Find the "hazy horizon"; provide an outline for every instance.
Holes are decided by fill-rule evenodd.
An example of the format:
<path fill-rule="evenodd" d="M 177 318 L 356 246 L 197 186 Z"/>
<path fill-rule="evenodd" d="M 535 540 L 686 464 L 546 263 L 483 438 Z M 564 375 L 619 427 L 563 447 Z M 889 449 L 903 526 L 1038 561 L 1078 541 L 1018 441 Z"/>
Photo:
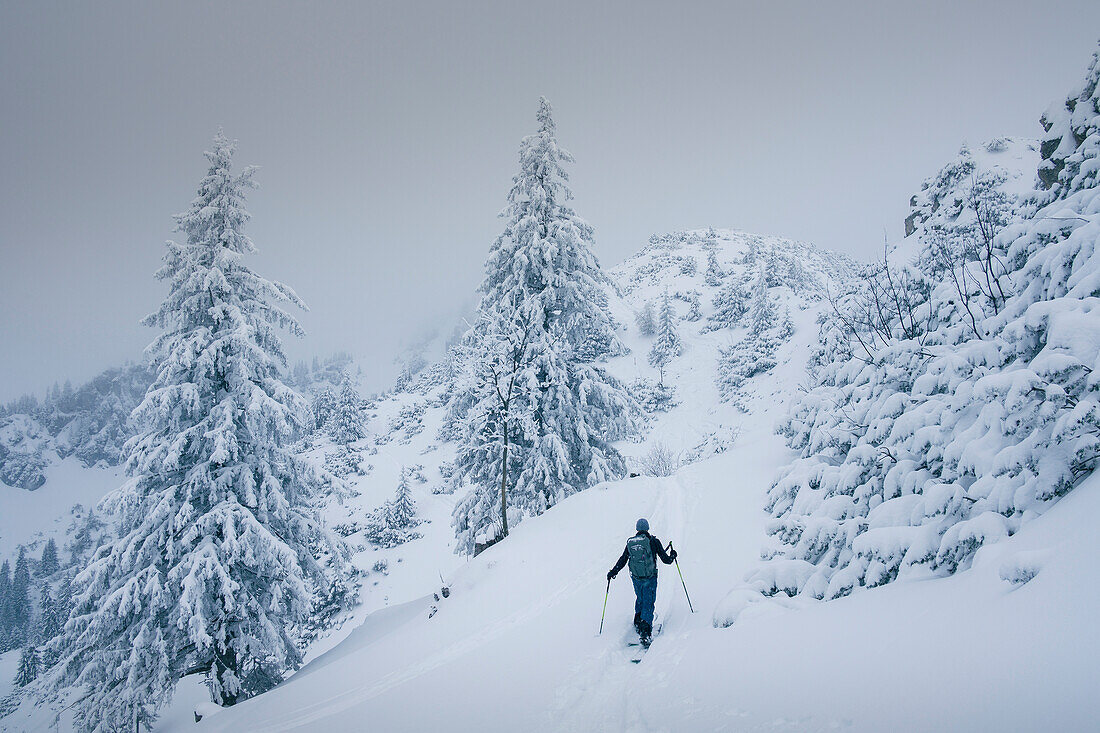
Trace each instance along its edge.
<path fill-rule="evenodd" d="M 712 225 L 790 237 L 866 259 L 900 234 L 910 195 L 959 149 L 997 136 L 1038 136 L 1040 112 L 1073 88 L 1095 49 L 1100 7 L 1096 3 L 901 4 L 568 4 L 528 8 L 512 3 L 340 3 L 324 5 L 255 2 L 156 7 L 136 2 L 77 6 L 47 2 L 0 6 L 1 124 L 0 319 L 0 403 L 68 378 L 77 384 L 109 366 L 138 358 L 154 334 L 138 322 L 158 304 L 165 290 L 154 278 L 176 214 L 186 209 L 207 166 L 202 156 L 218 127 L 240 142 L 235 164 L 259 166 L 248 231 L 260 250 L 249 263 L 261 275 L 289 283 L 312 308 L 301 317 L 308 338 L 286 340 L 292 359 L 349 350 L 365 368 L 369 387 L 383 387 L 398 351 L 434 327 L 448 330 L 480 281 L 483 260 L 498 231 L 521 137 L 534 131 L 537 99 L 545 94 L 554 106 L 560 143 L 578 158 L 570 170 L 577 212 L 596 227 L 596 254 L 608 268 L 635 252 L 653 234 Z M 1058 45 L 1046 34 L 1071 8 L 1077 23 L 1059 29 Z"/>

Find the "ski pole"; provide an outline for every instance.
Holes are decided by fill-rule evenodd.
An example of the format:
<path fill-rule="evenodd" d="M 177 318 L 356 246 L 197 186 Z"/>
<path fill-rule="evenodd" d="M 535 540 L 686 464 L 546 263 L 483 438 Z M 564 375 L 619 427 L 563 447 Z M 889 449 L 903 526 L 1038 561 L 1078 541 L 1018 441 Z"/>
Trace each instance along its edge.
<path fill-rule="evenodd" d="M 686 584 L 683 578 L 682 572 L 678 563 L 678 558 L 673 561 L 676 565 L 678 572 L 680 576 L 687 600 L 691 613 L 695 613 L 690 600 L 690 596 L 686 587 Z M 668 544 L 668 548 L 672 551 L 672 545 L 671 540 Z"/>
<path fill-rule="evenodd" d="M 610 582 L 610 577 L 607 582 L 607 588 L 605 592 L 605 601 L 603 605 L 603 611 L 601 615 L 601 621 L 600 626 L 599 635 L 602 635 L 602 628 L 604 624 L 604 620 L 606 612 L 606 607 L 608 599 L 609 594 Z"/>

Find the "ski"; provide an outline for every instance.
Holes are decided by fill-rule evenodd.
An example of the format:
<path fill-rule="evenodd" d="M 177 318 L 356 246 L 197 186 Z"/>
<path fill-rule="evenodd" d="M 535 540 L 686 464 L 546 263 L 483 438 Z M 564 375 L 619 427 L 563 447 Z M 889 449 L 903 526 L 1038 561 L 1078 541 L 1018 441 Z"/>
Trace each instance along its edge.
<path fill-rule="evenodd" d="M 627 645 L 635 650 L 635 654 L 629 661 L 634 664 L 639 664 L 642 660 L 645 654 L 649 649 L 654 639 L 661 632 L 661 625 L 657 624 L 653 628 L 650 636 L 648 642 L 640 640 L 628 642 Z"/>

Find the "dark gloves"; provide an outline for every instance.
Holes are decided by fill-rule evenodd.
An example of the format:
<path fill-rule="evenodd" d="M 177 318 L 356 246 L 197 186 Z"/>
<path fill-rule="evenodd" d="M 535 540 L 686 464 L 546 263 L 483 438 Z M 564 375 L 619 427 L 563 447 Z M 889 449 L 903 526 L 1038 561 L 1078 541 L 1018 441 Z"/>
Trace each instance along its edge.
<path fill-rule="evenodd" d="M 675 549 L 671 549 L 669 555 L 670 559 L 674 561 L 675 561 L 678 555 L 676 550 Z"/>
<path fill-rule="evenodd" d="M 609 571 L 607 574 L 607 579 L 608 581 L 612 580 L 616 577 L 617 573 L 613 571 Z"/>

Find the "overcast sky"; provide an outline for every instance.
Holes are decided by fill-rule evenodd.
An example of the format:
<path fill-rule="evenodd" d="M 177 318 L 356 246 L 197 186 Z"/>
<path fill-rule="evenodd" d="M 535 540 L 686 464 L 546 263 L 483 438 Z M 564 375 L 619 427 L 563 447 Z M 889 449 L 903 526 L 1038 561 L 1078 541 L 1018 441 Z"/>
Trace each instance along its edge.
<path fill-rule="evenodd" d="M 236 163 L 261 165 L 249 232 L 261 251 L 250 262 L 260 274 L 290 283 L 312 308 L 302 319 L 309 336 L 290 347 L 295 356 L 352 350 L 380 385 L 398 349 L 436 323 L 448 329 L 478 283 L 516 165 L 520 137 L 534 131 L 537 98 L 545 94 L 555 107 L 560 142 L 578 158 L 571 171 L 577 211 L 596 228 L 598 257 L 608 267 L 630 255 L 654 233 L 713 225 L 784 235 L 866 258 L 899 234 L 910 194 L 968 141 L 975 144 L 998 135 L 1036 136 L 1040 112 L 1080 80 L 1100 31 L 1100 2 L 1031 3 L 657 2 L 385 2 L 84 3 L 5 0 L 0 12 L 0 401 L 68 377 L 78 383 L 109 365 L 136 359 L 154 334 L 137 323 L 165 294 L 153 277 L 176 213 L 186 209 L 207 166 L 201 154 L 219 126 L 241 142 Z"/>

